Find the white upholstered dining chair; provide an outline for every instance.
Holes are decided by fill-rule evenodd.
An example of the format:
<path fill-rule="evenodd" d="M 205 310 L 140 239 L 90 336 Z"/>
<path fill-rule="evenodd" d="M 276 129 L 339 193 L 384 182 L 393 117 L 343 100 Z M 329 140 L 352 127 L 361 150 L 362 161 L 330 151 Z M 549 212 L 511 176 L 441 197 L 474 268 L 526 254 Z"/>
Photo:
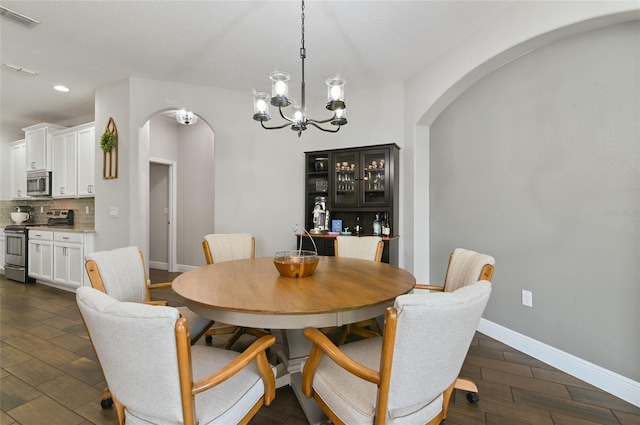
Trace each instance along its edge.
<path fill-rule="evenodd" d="M 384 244 L 381 238 L 377 236 L 363 236 L 359 237 L 349 236 L 336 236 L 334 243 L 334 249 L 336 257 L 352 258 L 363 259 L 380 262 L 382 257 Z"/>
<path fill-rule="evenodd" d="M 167 288 L 171 286 L 170 282 L 152 284 L 148 281 L 142 252 L 136 247 L 130 246 L 106 251 L 95 252 L 86 256 L 85 267 L 92 287 L 120 301 L 133 302 L 164 306 L 168 305 L 168 301 L 151 300 L 150 289 Z M 181 315 L 189 321 L 191 332 L 191 344 L 195 343 L 213 324 L 213 321 L 198 315 L 185 306 L 177 307 Z M 110 391 L 106 388 L 101 397 L 101 407 L 110 408 L 113 403 Z"/>
<path fill-rule="evenodd" d="M 495 260 L 492 256 L 474 251 L 461 248 L 456 248 L 450 255 L 445 280 L 443 285 L 416 284 L 415 290 L 423 290 L 451 292 L 461 287 L 474 283 L 479 280 L 491 280 L 495 266 Z"/>
<path fill-rule="evenodd" d="M 381 237 L 377 236 L 363 236 L 359 237 L 347 236 L 337 236 L 334 242 L 334 254 L 336 257 L 361 259 L 378 262 L 381 261 L 384 245 Z M 370 319 L 351 324 L 346 324 L 341 327 L 341 333 L 339 341 L 340 345 L 344 343 L 349 335 L 356 335 L 360 337 L 368 337 L 377 336 L 381 334 L 380 326 L 375 318 Z M 325 331 L 331 331 L 326 328 Z"/>
<path fill-rule="evenodd" d="M 232 233 L 228 234 L 211 234 L 205 235 L 202 244 L 205 260 L 207 265 L 235 260 L 255 258 L 255 238 L 249 233 Z M 217 323 L 205 333 L 205 339 L 208 344 L 212 343 L 213 335 L 232 334 L 225 344 L 225 348 L 230 349 L 242 335 L 247 334 L 259 337 L 269 334 L 261 329 L 242 327 L 221 323 Z"/>
<path fill-rule="evenodd" d="M 137 247 L 130 246 L 106 251 L 95 252 L 86 256 L 85 267 L 87 271 L 91 286 L 121 301 L 144 303 L 156 305 L 167 305 L 167 301 L 151 301 L 150 290 L 171 287 L 171 282 L 151 284 L 147 278 L 143 255 Z M 181 315 L 189 321 L 191 333 L 191 344 L 195 343 L 212 325 L 213 321 L 198 315 L 185 307 L 177 307 Z"/>
<path fill-rule="evenodd" d="M 263 405 L 269 405 L 275 396 L 275 383 L 274 372 L 266 357 L 266 349 L 275 343 L 275 337 L 268 335 L 256 341 L 242 353 L 199 345 L 191 347 L 189 340 L 189 324 L 176 308 L 119 301 L 93 288 L 79 287 L 76 293 L 77 303 L 115 404 L 120 425 L 185 424 L 246 424 Z"/>
<path fill-rule="evenodd" d="M 321 332 L 309 327 L 303 334 L 313 342 L 312 351 L 303 368 L 302 389 L 306 397 L 314 397 L 333 424 L 366 425 L 439 424 L 447 415 L 450 396 L 491 291 L 491 282 L 481 281 L 449 293 L 410 294 L 399 296 L 386 313 L 386 324 L 383 336 L 347 343 L 338 348 Z"/>
<path fill-rule="evenodd" d="M 461 248 L 456 248 L 450 255 L 448 267 L 443 285 L 416 284 L 413 293 L 424 293 L 430 291 L 452 292 L 460 288 L 474 283 L 479 280 L 484 280 L 491 281 L 495 266 L 495 260 L 492 256 L 474 251 Z M 459 378 L 456 382 L 455 389 L 466 391 L 468 401 L 476 404 L 479 400 L 478 389 L 475 383 L 468 379 L 464 378 Z"/>

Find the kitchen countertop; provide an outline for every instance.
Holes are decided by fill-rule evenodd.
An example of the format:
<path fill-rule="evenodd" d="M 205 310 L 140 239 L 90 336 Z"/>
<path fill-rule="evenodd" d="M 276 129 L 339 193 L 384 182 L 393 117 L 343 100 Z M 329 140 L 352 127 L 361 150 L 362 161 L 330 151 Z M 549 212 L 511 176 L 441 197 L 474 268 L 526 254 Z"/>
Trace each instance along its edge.
<path fill-rule="evenodd" d="M 95 229 L 94 227 L 78 225 L 70 226 L 63 225 L 53 226 L 49 226 L 45 224 L 37 224 L 35 225 L 29 226 L 29 230 L 42 230 L 58 232 L 88 233 L 95 233 Z M 1 227 L 4 229 L 4 226 Z"/>

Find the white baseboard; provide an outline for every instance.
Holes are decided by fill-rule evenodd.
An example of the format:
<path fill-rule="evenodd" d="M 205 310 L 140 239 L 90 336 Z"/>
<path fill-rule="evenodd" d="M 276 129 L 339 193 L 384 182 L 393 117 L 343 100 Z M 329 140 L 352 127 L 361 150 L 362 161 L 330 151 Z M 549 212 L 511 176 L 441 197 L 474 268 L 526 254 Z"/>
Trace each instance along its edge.
<path fill-rule="evenodd" d="M 184 265 L 178 264 L 177 267 L 178 268 L 178 272 L 185 272 L 198 268 L 198 266 Z"/>
<path fill-rule="evenodd" d="M 168 271 L 168 263 L 164 262 L 153 261 L 149 261 L 149 267 L 155 269 Z M 198 266 L 184 265 L 178 264 L 177 267 L 177 271 L 180 272 L 185 272 L 198 268 Z"/>
<path fill-rule="evenodd" d="M 153 261 L 149 261 L 149 267 L 154 269 L 163 270 L 168 270 L 168 263 L 164 262 Z"/>
<path fill-rule="evenodd" d="M 640 383 L 565 352 L 482 318 L 478 327 L 478 331 L 558 369 L 607 392 L 640 408 Z"/>

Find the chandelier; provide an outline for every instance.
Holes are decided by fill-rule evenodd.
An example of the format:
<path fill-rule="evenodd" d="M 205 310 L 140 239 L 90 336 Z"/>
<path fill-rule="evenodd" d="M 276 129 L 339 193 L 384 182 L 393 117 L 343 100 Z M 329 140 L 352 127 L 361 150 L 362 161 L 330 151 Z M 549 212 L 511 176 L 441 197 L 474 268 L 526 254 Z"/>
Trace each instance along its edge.
<path fill-rule="evenodd" d="M 283 109 L 291 104 L 288 94 L 288 83 L 291 75 L 286 72 L 280 71 L 271 72 L 270 76 L 272 87 L 272 96 L 264 92 L 257 92 L 253 94 L 254 115 L 253 119 L 260 122 L 263 128 L 268 130 L 285 128 L 290 125 L 292 130 L 297 131 L 299 138 L 303 132 L 310 125 L 326 132 L 338 132 L 341 126 L 347 124 L 345 112 L 344 89 L 345 79 L 337 76 L 326 79 L 327 89 L 327 103 L 326 108 L 333 113 L 333 117 L 323 120 L 317 120 L 306 117 L 304 62 L 306 56 L 304 24 L 305 16 L 305 9 L 304 0 L 302 0 L 301 9 L 301 42 L 300 55 L 302 66 L 301 99 L 301 104 L 293 106 L 293 114 L 291 118 L 284 114 Z M 270 127 L 265 126 L 263 122 L 271 120 L 269 112 L 269 103 L 278 108 L 281 117 L 288 122 L 282 125 Z M 321 124 L 331 123 L 336 128 L 323 128 Z"/>

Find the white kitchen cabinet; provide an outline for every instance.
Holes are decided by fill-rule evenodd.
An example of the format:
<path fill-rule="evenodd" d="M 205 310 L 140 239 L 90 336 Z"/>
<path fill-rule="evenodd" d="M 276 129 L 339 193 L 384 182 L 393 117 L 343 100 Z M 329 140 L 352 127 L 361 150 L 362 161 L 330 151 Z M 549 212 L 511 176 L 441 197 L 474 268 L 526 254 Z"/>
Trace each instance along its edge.
<path fill-rule="evenodd" d="M 29 230 L 28 254 L 29 252 L 28 264 L 29 276 L 41 281 L 52 281 L 53 277 L 53 232 L 49 231 L 35 230 Z"/>
<path fill-rule="evenodd" d="M 67 129 L 56 131 L 53 135 L 52 176 L 52 197 L 57 198 L 66 198 L 84 196 L 95 196 L 94 186 L 95 140 L 95 129 L 93 123 L 89 123 Z"/>
<path fill-rule="evenodd" d="M 78 152 L 77 157 L 78 162 L 77 171 L 77 194 L 80 196 L 95 196 L 95 148 L 96 144 L 95 135 L 95 128 L 92 122 L 88 127 L 79 129 L 77 139 Z"/>
<path fill-rule="evenodd" d="M 53 140 L 52 169 L 52 197 L 56 198 L 63 197 L 75 197 L 77 194 L 77 133 L 73 131 L 54 135 Z"/>
<path fill-rule="evenodd" d="M 54 232 L 54 240 L 53 257 L 54 265 L 53 282 L 59 284 L 75 287 L 79 287 L 83 285 L 84 281 L 84 235 L 80 233 Z"/>
<path fill-rule="evenodd" d="M 51 171 L 52 161 L 52 132 L 62 129 L 65 127 L 47 123 L 43 123 L 21 129 L 25 131 L 26 149 L 26 170 L 31 171 L 42 170 Z"/>
<path fill-rule="evenodd" d="M 25 167 L 26 163 L 26 141 L 23 139 L 10 144 L 11 154 L 11 199 L 16 199 L 18 200 L 31 198 L 27 195 L 26 184 L 26 171 Z"/>

